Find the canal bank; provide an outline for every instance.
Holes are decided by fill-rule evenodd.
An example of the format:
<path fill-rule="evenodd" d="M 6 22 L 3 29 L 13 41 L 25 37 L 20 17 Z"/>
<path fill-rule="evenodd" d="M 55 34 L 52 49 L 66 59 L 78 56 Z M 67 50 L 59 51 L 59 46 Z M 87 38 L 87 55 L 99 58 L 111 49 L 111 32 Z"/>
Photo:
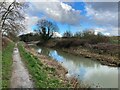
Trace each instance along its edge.
<path fill-rule="evenodd" d="M 58 62 L 65 68 L 66 68 L 68 72 L 67 77 L 71 77 L 69 76 L 75 77 L 81 82 L 86 85 L 91 86 L 91 88 L 101 87 L 102 88 L 117 88 L 118 86 L 118 68 L 116 67 L 112 67 L 104 65 L 102 65 L 99 61 L 91 59 L 92 58 L 86 58 L 76 55 L 75 55 L 68 53 L 62 51 L 57 49 L 56 50 L 54 49 L 43 47 L 35 47 L 37 46 L 33 47 L 36 51 L 41 50 L 41 54 L 42 54 L 48 57 L 52 58 Z"/>
<path fill-rule="evenodd" d="M 24 53 L 24 56 L 22 55 L 23 58 L 25 56 L 26 53 L 31 54 L 29 55 L 29 58 L 27 54 L 27 57 L 25 62 L 27 63 L 28 66 L 27 67 L 30 69 L 31 68 L 31 69 L 37 69 L 37 71 L 35 70 L 32 71 L 30 70 L 30 72 L 32 73 L 32 76 L 33 76 L 33 80 L 35 80 L 35 83 L 37 83 L 37 87 L 41 87 L 41 86 L 40 86 L 41 84 L 40 83 L 42 83 L 42 82 L 46 84 L 47 83 L 55 84 L 55 85 L 52 86 L 52 85 L 50 85 L 48 84 L 47 87 L 52 87 L 52 88 L 56 88 L 57 87 L 57 88 L 88 88 L 88 86 L 84 85 L 83 84 L 80 84 L 80 82 L 75 77 L 67 78 L 66 75 L 68 73 L 67 69 L 66 69 L 59 63 L 51 58 L 50 58 L 42 54 L 40 54 L 40 53 L 38 54 L 35 48 L 33 48 L 31 46 L 23 48 L 25 49 L 26 52 Z M 39 77 L 45 77 L 46 76 L 46 78 L 43 79 L 43 81 L 39 80 Z M 38 74 L 38 76 L 39 76 L 37 79 L 37 81 L 35 80 L 35 77 L 34 74 L 36 75 L 36 74 Z M 34 60 L 36 60 L 36 64 L 35 65 L 33 65 L 35 63 L 32 61 L 34 57 Z M 50 82 L 51 81 L 51 79 L 55 79 L 55 82 Z M 40 62 L 40 66 L 38 67 L 38 69 L 37 69 L 38 64 L 37 63 Z M 40 70 L 38 70 L 41 66 L 42 70 L 41 69 Z M 46 75 L 44 74 L 44 72 L 46 72 L 47 71 Z M 45 87 L 45 85 L 42 86 L 42 87 Z M 31 60 L 29 60 L 31 56 Z M 32 63 L 32 67 L 30 67 Z M 45 81 L 45 79 L 48 79 Z M 38 73 L 35 73 L 38 72 Z M 31 62 L 33 62 L 31 63 Z M 41 71 L 43 71 L 41 72 Z M 43 72 L 43 74 L 42 73 Z M 41 75 L 43 75 L 41 76 Z M 56 84 L 55 83 L 56 82 Z M 28 64 L 29 64 L 29 65 Z M 53 81 L 53 80 L 52 80 Z M 41 82 L 40 81 L 41 81 Z M 48 86 L 49 85 L 49 86 Z"/>
<path fill-rule="evenodd" d="M 73 54 L 74 55 L 81 56 L 87 58 L 91 58 L 93 61 L 93 59 L 100 62 L 101 64 L 113 67 L 120 67 L 119 51 L 120 46 L 117 44 L 113 45 L 115 44 L 108 44 L 104 43 L 92 45 L 93 44 L 87 44 L 83 43 L 84 45 L 85 46 L 81 45 L 76 45 L 76 46 L 72 44 L 76 44 L 74 43 L 78 41 L 73 40 L 72 39 L 70 43 L 69 39 L 64 41 L 65 40 L 60 39 L 62 40 L 52 40 L 47 42 L 47 43 L 43 45 L 38 43 L 37 45 L 39 46 L 43 46 L 47 48 L 50 48 L 63 51 L 69 53 Z M 72 41 L 76 41 L 74 42 Z"/>
<path fill-rule="evenodd" d="M 91 59 L 99 61 L 102 65 L 105 65 L 113 67 L 120 67 L 120 61 L 118 57 L 114 57 L 107 55 L 99 54 L 92 52 L 89 50 L 81 48 L 72 48 L 66 49 L 68 48 L 62 48 L 61 50 L 65 52 L 73 54 L 73 55 L 82 56 L 86 58 L 91 58 Z M 57 47 L 57 49 L 58 49 L 58 48 Z"/>

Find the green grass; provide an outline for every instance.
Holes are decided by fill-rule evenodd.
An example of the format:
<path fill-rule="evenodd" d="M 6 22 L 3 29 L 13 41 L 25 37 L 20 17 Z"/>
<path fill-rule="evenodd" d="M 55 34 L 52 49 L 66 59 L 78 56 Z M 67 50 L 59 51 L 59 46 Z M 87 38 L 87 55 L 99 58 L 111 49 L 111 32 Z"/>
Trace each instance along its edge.
<path fill-rule="evenodd" d="M 35 88 L 56 88 L 65 86 L 59 81 L 61 80 L 57 78 L 54 76 L 50 76 L 49 78 L 48 73 L 56 74 L 55 73 L 55 69 L 53 68 L 48 67 L 42 64 L 38 58 L 34 56 L 30 53 L 26 52 L 22 45 L 20 44 L 19 43 L 19 48 L 22 59 L 28 69 L 30 74 L 32 75 L 32 79 L 33 79 L 35 86 L 34 84 Z"/>
<path fill-rule="evenodd" d="M 2 42 L 1 33 L 0 36 L 0 90 L 2 89 Z"/>
<path fill-rule="evenodd" d="M 11 41 L 5 49 L 4 47 L 4 50 L 2 52 L 2 88 L 9 88 L 10 84 L 10 80 L 12 72 L 12 57 L 14 45 L 13 41 L 12 43 Z"/>

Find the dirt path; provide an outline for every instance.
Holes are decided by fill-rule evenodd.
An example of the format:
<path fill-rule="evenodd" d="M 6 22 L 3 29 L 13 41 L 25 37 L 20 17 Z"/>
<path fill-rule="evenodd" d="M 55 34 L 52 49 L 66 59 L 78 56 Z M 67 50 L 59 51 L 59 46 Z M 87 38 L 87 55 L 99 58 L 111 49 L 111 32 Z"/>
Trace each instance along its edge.
<path fill-rule="evenodd" d="M 14 48 L 13 55 L 13 67 L 12 65 L 13 68 L 11 82 L 11 86 L 9 87 L 14 88 L 33 88 L 33 83 L 30 78 L 30 76 L 22 61 L 21 60 L 21 59 L 18 48 Z"/>

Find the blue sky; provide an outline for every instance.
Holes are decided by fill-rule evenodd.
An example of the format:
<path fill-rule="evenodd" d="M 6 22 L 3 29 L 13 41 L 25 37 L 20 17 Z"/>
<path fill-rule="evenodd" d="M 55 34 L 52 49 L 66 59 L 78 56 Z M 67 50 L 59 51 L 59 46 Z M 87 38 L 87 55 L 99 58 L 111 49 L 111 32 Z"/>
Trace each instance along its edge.
<path fill-rule="evenodd" d="M 97 34 L 97 32 L 101 32 L 106 35 L 117 35 L 118 33 L 118 20 L 117 16 L 118 14 L 118 10 L 117 3 L 109 2 L 106 3 L 102 2 L 88 2 L 90 3 L 82 2 L 62 2 L 58 0 L 54 0 L 58 2 L 30 2 L 30 6 L 28 10 L 27 9 L 26 19 L 27 17 L 26 21 L 28 24 L 28 31 L 34 31 L 35 28 L 36 30 L 36 25 L 35 27 L 36 22 L 40 19 L 46 19 L 57 24 L 59 28 L 59 34 L 61 34 L 61 35 L 66 31 L 70 30 L 73 34 L 79 31 L 88 30 L 94 30 Z"/>

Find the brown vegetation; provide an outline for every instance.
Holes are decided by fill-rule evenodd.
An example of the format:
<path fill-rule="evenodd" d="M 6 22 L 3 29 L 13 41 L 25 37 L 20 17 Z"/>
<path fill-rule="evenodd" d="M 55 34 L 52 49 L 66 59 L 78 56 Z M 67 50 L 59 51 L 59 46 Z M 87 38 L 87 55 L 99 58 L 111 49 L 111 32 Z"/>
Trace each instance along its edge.
<path fill-rule="evenodd" d="M 64 48 L 62 49 L 64 52 L 71 53 L 71 54 L 83 56 L 87 58 L 91 58 L 95 60 L 97 60 L 102 64 L 110 66 L 118 66 L 119 68 L 120 64 L 120 61 L 118 57 L 116 57 L 108 55 L 95 53 L 89 50 L 84 48 L 84 49 L 80 47 L 75 47 L 77 48 L 68 48 L 70 49 Z"/>
<path fill-rule="evenodd" d="M 2 37 L 2 49 L 6 48 L 10 42 L 14 42 L 13 41 L 6 37 Z"/>
<path fill-rule="evenodd" d="M 46 66 L 53 69 L 55 72 L 53 73 L 49 73 L 49 76 L 53 75 L 54 76 L 60 79 L 64 84 L 65 85 L 67 85 L 69 82 L 71 86 L 70 87 L 76 88 L 81 87 L 77 79 L 73 77 L 69 79 L 66 77 L 66 75 L 68 72 L 66 69 L 61 66 L 61 64 L 51 58 L 49 58 L 43 55 L 39 54 L 37 54 L 37 52 L 33 49 L 35 48 L 29 48 L 31 47 L 25 49 L 27 50 L 27 51 L 33 54 L 33 55 L 38 57 L 39 59 L 39 61 L 40 59 L 42 63 Z"/>
<path fill-rule="evenodd" d="M 114 44 L 107 42 L 106 44 L 105 42 L 101 43 L 91 44 L 91 41 L 87 39 L 71 38 L 62 38 L 60 39 L 55 39 L 51 40 L 47 43 L 44 46 L 52 48 L 60 49 L 66 52 L 71 53 L 75 55 L 81 55 L 88 58 L 92 58 L 97 60 L 101 62 L 103 64 L 111 66 L 120 66 L 119 54 L 119 50 L 120 46 L 119 44 Z"/>

